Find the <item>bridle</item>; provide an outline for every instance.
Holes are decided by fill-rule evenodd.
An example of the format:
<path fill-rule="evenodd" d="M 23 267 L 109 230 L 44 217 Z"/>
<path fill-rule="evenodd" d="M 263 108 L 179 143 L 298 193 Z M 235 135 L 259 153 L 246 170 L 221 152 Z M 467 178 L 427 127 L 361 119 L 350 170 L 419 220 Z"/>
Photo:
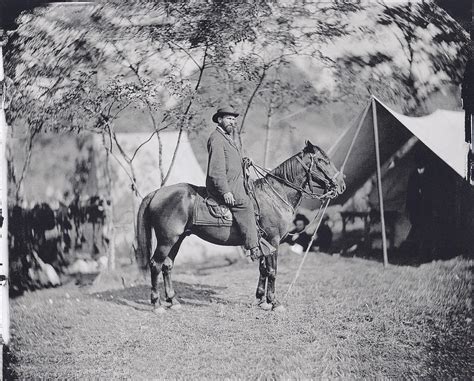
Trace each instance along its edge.
<path fill-rule="evenodd" d="M 331 189 L 323 194 L 317 194 L 314 190 L 312 180 L 312 175 L 325 184 L 325 188 L 318 186 L 319 189 L 326 189 L 331 188 L 332 184 L 336 178 L 340 175 L 340 171 L 337 171 L 333 177 L 329 178 L 313 170 L 315 163 L 315 155 L 310 153 L 311 162 L 309 166 L 307 166 L 297 153 L 296 158 L 307 173 L 303 182 L 300 186 L 294 184 L 286 179 L 276 175 L 266 169 L 251 162 L 248 164 L 253 166 L 256 173 L 263 177 L 264 180 L 282 201 L 293 208 L 271 185 L 263 176 L 267 175 L 297 191 L 307 198 L 323 200 L 334 198 L 337 194 L 336 189 Z M 304 156 L 304 151 L 300 153 Z M 308 185 L 309 191 L 306 188 Z"/>
<path fill-rule="evenodd" d="M 302 165 L 306 172 L 306 179 L 309 190 L 309 193 L 302 187 L 306 194 L 311 198 L 323 199 L 328 198 L 333 198 L 338 194 L 332 189 L 329 191 L 322 195 L 318 195 L 314 192 L 312 178 L 312 174 L 320 181 L 324 183 L 325 187 L 324 189 L 330 189 L 336 178 L 340 175 L 341 171 L 338 171 L 330 178 L 325 175 L 324 171 L 319 171 L 317 172 L 313 171 L 313 167 L 315 164 L 315 154 L 310 154 L 311 161 L 309 167 L 302 160 L 298 154 L 296 157 L 297 161 Z M 318 187 L 322 190 L 324 188 Z M 305 154 L 302 152 L 303 156 Z"/>

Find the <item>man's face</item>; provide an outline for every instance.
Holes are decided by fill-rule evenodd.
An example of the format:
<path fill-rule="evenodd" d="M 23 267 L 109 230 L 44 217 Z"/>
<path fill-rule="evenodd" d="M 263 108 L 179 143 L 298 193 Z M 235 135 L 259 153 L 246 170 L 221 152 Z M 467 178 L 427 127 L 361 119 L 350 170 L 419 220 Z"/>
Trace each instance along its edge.
<path fill-rule="evenodd" d="M 231 115 L 225 115 L 223 116 L 218 118 L 218 124 L 227 134 L 231 134 L 233 130 L 235 127 L 235 117 Z"/>
<path fill-rule="evenodd" d="M 295 224 L 297 231 L 301 231 L 305 229 L 306 226 L 305 225 L 303 221 L 301 220 L 297 220 L 296 219 Z"/>

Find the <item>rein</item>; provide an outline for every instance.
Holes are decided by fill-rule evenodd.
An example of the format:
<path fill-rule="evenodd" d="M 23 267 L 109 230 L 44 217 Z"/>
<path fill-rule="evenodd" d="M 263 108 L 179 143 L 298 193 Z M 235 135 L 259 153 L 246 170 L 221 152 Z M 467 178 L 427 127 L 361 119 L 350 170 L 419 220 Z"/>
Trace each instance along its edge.
<path fill-rule="evenodd" d="M 295 209 L 295 208 L 277 192 L 268 180 L 264 177 L 263 178 L 263 179 L 265 182 L 276 195 L 280 200 L 288 206 L 289 206 L 293 213 L 294 215 Z"/>
<path fill-rule="evenodd" d="M 262 179 L 269 187 L 282 202 L 288 206 L 289 206 L 293 213 L 294 213 L 295 209 L 288 201 L 284 199 L 272 185 L 268 180 L 265 175 L 269 173 L 267 170 L 259 166 L 252 163 L 249 165 L 252 165 L 256 174 L 260 175 Z M 292 188 L 298 190 L 293 184 Z M 277 176 L 274 176 L 279 179 L 281 179 Z M 286 180 L 282 179 L 280 180 L 284 181 Z"/>
<path fill-rule="evenodd" d="M 315 157 L 311 156 L 311 165 L 309 168 L 303 161 L 297 155 L 296 158 L 306 171 L 308 186 L 310 187 L 310 191 L 306 190 L 303 186 L 298 186 L 289 181 L 288 180 L 276 175 L 264 168 L 256 164 L 249 160 L 249 164 L 253 167 L 256 173 L 262 176 L 264 180 L 285 204 L 290 205 L 293 210 L 295 209 L 286 201 L 283 198 L 271 185 L 265 178 L 265 174 L 276 179 L 276 180 L 305 195 L 309 198 L 314 199 L 324 200 L 328 198 L 333 198 L 330 196 L 334 196 L 334 190 L 329 191 L 321 195 L 314 193 L 313 188 L 311 181 L 311 174 L 315 175 L 319 179 L 323 181 L 326 185 L 328 184 L 327 180 L 323 178 L 320 174 L 312 170 L 312 167 L 314 163 L 314 158 Z M 332 180 L 338 176 L 341 173 L 338 171 L 331 180 Z"/>
<path fill-rule="evenodd" d="M 312 168 L 314 164 L 314 155 L 310 155 L 311 159 L 311 164 L 309 167 L 303 162 L 299 156 L 296 156 L 297 161 L 299 162 L 306 171 L 307 179 L 311 194 L 314 194 L 311 178 L 311 174 L 315 175 L 317 178 L 325 183 L 326 187 L 329 187 L 328 181 L 318 172 L 313 171 Z M 330 180 L 332 181 L 338 177 L 340 173 L 338 170 Z M 324 195 L 321 195 L 321 198 L 325 198 Z"/>
<path fill-rule="evenodd" d="M 335 191 L 331 190 L 321 195 L 316 194 L 313 190 L 311 179 L 311 175 L 315 175 L 320 180 L 328 187 L 328 180 L 312 169 L 314 165 L 314 156 L 311 154 L 311 163 L 309 167 L 305 164 L 301 158 L 297 154 L 296 158 L 305 170 L 306 172 L 306 178 L 300 186 L 295 185 L 286 179 L 276 175 L 247 159 L 246 165 L 253 167 L 255 172 L 262 177 L 263 180 L 278 197 L 282 201 L 288 206 L 289 206 L 293 213 L 295 212 L 295 208 L 277 192 L 267 179 L 265 175 L 275 178 L 276 180 L 305 195 L 313 199 L 318 199 L 322 201 L 319 209 L 313 220 L 310 224 L 317 220 L 317 224 L 307 248 L 298 268 L 293 280 L 290 284 L 288 289 L 284 297 L 285 300 L 291 291 L 297 280 L 303 267 L 306 258 L 316 236 L 326 210 L 331 200 L 335 195 Z M 342 170 L 338 170 L 330 180 L 333 180 L 339 176 Z M 308 191 L 303 187 L 306 182 L 310 190 Z"/>

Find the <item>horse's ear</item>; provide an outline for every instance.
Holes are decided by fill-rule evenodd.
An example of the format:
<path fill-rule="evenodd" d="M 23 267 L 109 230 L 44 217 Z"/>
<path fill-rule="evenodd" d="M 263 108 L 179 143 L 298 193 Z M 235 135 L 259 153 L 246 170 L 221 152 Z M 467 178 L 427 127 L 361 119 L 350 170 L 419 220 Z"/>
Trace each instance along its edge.
<path fill-rule="evenodd" d="M 314 153 L 314 145 L 308 140 L 306 140 L 305 143 L 305 147 L 304 151 L 310 153 Z"/>

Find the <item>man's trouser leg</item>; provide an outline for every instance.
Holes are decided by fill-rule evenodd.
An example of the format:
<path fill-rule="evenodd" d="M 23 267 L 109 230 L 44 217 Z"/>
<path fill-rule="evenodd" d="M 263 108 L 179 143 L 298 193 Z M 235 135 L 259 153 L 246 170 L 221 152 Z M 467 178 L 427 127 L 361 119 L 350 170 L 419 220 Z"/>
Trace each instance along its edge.
<path fill-rule="evenodd" d="M 244 240 L 244 245 L 246 249 L 251 249 L 258 246 L 257 227 L 255 218 L 254 209 L 250 199 L 246 199 L 236 205 L 230 207 L 234 217 L 235 221 L 239 227 L 241 233 Z"/>

